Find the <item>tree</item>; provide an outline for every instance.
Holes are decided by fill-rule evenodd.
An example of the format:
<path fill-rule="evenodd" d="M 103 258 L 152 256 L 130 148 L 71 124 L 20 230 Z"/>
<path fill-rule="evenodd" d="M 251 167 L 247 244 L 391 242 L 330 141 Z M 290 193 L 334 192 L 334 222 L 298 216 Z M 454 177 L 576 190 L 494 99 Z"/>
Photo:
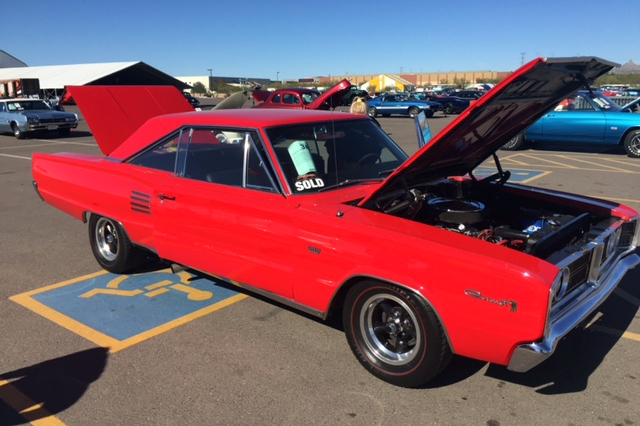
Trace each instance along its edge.
<path fill-rule="evenodd" d="M 207 93 L 207 89 L 205 87 L 203 83 L 198 81 L 199 82 L 197 82 L 193 84 L 192 93 L 197 94 L 205 94 Z"/>

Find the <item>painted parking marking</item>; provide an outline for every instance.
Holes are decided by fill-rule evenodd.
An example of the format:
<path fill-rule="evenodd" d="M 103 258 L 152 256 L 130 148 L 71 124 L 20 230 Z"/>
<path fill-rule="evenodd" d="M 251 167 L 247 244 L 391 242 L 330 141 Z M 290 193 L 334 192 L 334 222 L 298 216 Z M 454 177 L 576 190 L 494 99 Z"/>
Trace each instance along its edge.
<path fill-rule="evenodd" d="M 510 169 L 511 175 L 508 182 L 527 183 L 533 180 L 547 175 L 552 172 L 547 171 L 525 170 L 516 170 Z M 479 178 L 483 178 L 491 175 L 497 172 L 496 168 L 488 167 L 478 167 L 473 171 L 474 176 Z"/>
<path fill-rule="evenodd" d="M 624 172 L 628 172 L 628 170 L 623 169 L 619 167 L 610 166 L 605 164 L 599 163 L 600 162 L 589 161 L 576 157 L 571 157 L 564 155 L 558 155 L 559 158 L 562 158 L 578 162 L 580 162 L 594 166 L 604 167 L 615 171 Z"/>
<path fill-rule="evenodd" d="M 244 299 L 248 296 L 218 285 L 212 280 L 198 277 L 184 271 L 174 275 L 168 269 L 149 273 L 122 275 L 102 271 L 14 296 L 10 299 L 97 344 L 109 348 L 110 352 L 116 352 Z"/>
<path fill-rule="evenodd" d="M 67 426 L 63 422 L 48 412 L 40 403 L 36 403 L 20 391 L 8 381 L 4 380 L 0 380 L 0 400 L 4 402 L 23 418 L 35 426 Z"/>
<path fill-rule="evenodd" d="M 1 154 L 0 152 L 0 156 L 14 158 L 29 160 L 31 160 L 31 157 L 18 156 L 14 155 L 6 154 Z"/>
<path fill-rule="evenodd" d="M 599 155 L 580 155 L 558 154 L 546 154 L 538 153 L 532 154 L 519 153 L 501 157 L 501 162 L 506 165 L 512 164 L 518 166 L 568 169 L 575 170 L 632 174 L 636 174 L 640 173 L 637 169 L 640 167 L 640 162 L 632 159 L 625 161 L 623 159 L 607 157 Z M 585 167 L 586 164 L 595 167 Z M 617 166 L 607 165 L 612 163 Z"/>

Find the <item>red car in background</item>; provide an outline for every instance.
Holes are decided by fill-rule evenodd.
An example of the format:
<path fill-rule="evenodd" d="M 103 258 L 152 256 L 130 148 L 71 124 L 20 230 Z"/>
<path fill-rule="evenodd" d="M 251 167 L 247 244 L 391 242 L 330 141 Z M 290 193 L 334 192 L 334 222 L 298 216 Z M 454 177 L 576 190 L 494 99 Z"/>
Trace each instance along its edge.
<path fill-rule="evenodd" d="M 501 167 L 495 151 L 588 82 L 609 71 L 614 65 L 594 57 L 534 59 L 487 93 L 409 158 L 370 117 L 341 113 L 277 108 L 187 112 L 191 108 L 179 92 L 171 88 L 140 89 L 87 86 L 70 88 L 105 157 L 82 154 L 34 154 L 33 163 L 34 186 L 44 201 L 88 224 L 90 246 L 101 267 L 120 274 L 136 268 L 148 255 L 211 274 L 320 318 L 341 317 L 348 342 L 358 361 L 376 377 L 398 386 L 419 387 L 440 372 L 454 354 L 508 366 L 513 371 L 527 371 L 551 356 L 562 338 L 584 321 L 611 294 L 628 270 L 640 263 L 636 250 L 640 232 L 638 213 L 626 205 L 508 182 L 510 174 Z M 475 178 L 474 169 L 492 156 L 498 172 L 484 179 Z M 215 357 L 215 346 L 206 352 Z M 574 356 L 590 357 L 585 351 Z"/>
<path fill-rule="evenodd" d="M 350 82 L 345 79 L 340 82 L 323 93 L 321 93 L 317 90 L 305 88 L 286 88 L 278 89 L 272 92 L 264 90 L 254 90 L 252 94 L 254 100 L 261 103 L 255 106 L 255 108 L 281 108 L 304 109 L 329 110 L 341 105 L 343 97 L 350 91 L 352 86 Z"/>

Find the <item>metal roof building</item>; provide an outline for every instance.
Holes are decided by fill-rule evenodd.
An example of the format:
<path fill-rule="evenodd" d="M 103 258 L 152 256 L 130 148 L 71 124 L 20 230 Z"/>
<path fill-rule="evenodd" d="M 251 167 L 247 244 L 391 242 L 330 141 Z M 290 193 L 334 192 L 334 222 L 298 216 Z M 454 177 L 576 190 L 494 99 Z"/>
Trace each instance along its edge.
<path fill-rule="evenodd" d="M 142 62 L 117 62 L 115 63 L 107 63 L 64 65 L 27 67 L 0 68 L 0 81 L 27 78 L 39 78 L 40 88 L 47 93 L 60 92 L 68 85 L 169 85 L 174 86 L 183 91 L 191 86 Z"/>

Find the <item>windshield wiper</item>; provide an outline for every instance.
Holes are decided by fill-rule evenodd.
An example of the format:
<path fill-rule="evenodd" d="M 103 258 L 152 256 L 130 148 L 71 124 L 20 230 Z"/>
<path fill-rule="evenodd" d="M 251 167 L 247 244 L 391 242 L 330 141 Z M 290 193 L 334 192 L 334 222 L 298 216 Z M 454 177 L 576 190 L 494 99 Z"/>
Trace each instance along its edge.
<path fill-rule="evenodd" d="M 329 186 L 319 189 L 318 192 L 320 192 L 341 187 L 345 186 L 354 185 L 362 183 L 379 182 L 383 180 L 380 178 L 370 178 L 368 179 L 358 179 L 350 180 L 348 179 L 334 185 Z"/>
<path fill-rule="evenodd" d="M 382 171 L 377 174 L 380 176 L 384 176 L 388 175 L 392 173 L 397 169 L 395 168 L 391 169 L 390 169 Z"/>

